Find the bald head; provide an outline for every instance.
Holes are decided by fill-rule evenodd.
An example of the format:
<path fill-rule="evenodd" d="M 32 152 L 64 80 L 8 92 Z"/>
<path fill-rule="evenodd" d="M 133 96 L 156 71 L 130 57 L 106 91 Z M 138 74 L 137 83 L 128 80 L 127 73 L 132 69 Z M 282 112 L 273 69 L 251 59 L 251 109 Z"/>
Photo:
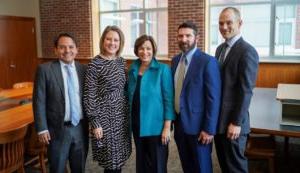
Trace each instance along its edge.
<path fill-rule="evenodd" d="M 240 12 L 237 8 L 233 7 L 227 7 L 223 9 L 220 15 L 222 15 L 222 13 L 224 13 L 228 11 L 232 11 L 234 15 L 234 18 L 239 21 L 240 19 L 241 21 L 241 16 Z"/>

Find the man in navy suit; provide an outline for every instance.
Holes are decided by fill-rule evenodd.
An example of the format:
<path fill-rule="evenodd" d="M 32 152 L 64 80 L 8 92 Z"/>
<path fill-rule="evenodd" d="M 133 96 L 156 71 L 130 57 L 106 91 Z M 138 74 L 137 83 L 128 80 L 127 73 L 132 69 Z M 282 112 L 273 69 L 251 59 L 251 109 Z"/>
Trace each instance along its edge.
<path fill-rule="evenodd" d="M 255 84 L 258 66 L 258 55 L 255 49 L 241 37 L 240 30 L 242 23 L 239 10 L 233 7 L 226 7 L 221 13 L 219 17 L 219 29 L 221 34 L 225 40 L 216 50 L 216 56 L 220 63 L 222 79 L 222 99 L 221 106 L 218 129 L 218 133 L 215 137 L 215 142 L 218 159 L 223 173 L 244 173 L 248 172 L 248 166 L 247 159 L 244 154 L 248 134 L 250 131 L 249 115 L 248 111 L 253 89 Z"/>
<path fill-rule="evenodd" d="M 186 173 L 212 173 L 212 164 L 211 157 L 213 136 L 216 132 L 219 111 L 221 92 L 221 81 L 219 65 L 215 58 L 204 53 L 197 48 L 198 33 L 197 28 L 192 22 L 184 22 L 178 27 L 177 36 L 178 44 L 181 52 L 172 59 L 172 72 L 174 77 L 175 95 L 175 109 L 177 114 L 177 118 L 174 123 L 175 127 L 174 136 L 178 149 L 183 171 Z"/>
<path fill-rule="evenodd" d="M 85 168 L 85 164 L 88 148 L 88 125 L 82 110 L 82 89 L 84 80 L 85 66 L 79 63 L 74 60 L 78 52 L 76 42 L 74 37 L 67 33 L 62 33 L 54 40 L 54 49 L 58 60 L 39 65 L 36 74 L 34 86 L 33 99 L 34 122 L 39 139 L 41 142 L 48 145 L 48 155 L 50 171 L 52 173 L 64 173 L 67 161 L 68 159 L 72 173 L 83 173 Z"/>

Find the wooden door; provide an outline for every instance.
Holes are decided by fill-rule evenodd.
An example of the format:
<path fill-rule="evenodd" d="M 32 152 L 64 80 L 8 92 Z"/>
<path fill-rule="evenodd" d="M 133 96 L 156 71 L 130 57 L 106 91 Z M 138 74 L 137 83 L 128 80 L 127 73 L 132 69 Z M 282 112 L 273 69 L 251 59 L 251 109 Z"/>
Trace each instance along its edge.
<path fill-rule="evenodd" d="M 0 16 L 0 88 L 11 88 L 14 83 L 18 82 L 29 81 L 33 81 L 34 72 L 36 67 L 37 57 L 35 26 L 35 18 L 23 17 Z"/>

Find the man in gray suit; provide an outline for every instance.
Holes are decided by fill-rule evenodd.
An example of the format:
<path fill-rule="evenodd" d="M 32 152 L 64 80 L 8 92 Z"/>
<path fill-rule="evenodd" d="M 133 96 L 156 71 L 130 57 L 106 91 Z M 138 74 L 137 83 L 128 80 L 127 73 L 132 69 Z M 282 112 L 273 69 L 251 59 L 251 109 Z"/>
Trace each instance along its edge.
<path fill-rule="evenodd" d="M 215 137 L 215 142 L 218 159 L 223 173 L 244 173 L 248 172 L 248 164 L 247 159 L 244 154 L 247 138 L 247 136 L 250 131 L 249 115 L 248 111 L 252 95 L 252 91 L 255 85 L 258 66 L 258 55 L 255 49 L 241 37 L 240 30 L 242 23 L 239 10 L 233 7 L 228 7 L 223 9 L 219 18 L 219 29 L 221 34 L 225 40 L 217 49 L 216 54 L 220 64 L 222 80 L 222 99 L 218 127 L 218 133 Z"/>
<path fill-rule="evenodd" d="M 60 33 L 54 42 L 54 51 L 59 60 L 39 65 L 36 73 L 33 94 L 33 101 L 34 121 L 36 129 L 38 133 L 39 140 L 43 143 L 48 145 L 48 155 L 50 171 L 52 173 L 64 173 L 67 161 L 68 159 L 72 173 L 80 173 L 84 172 L 88 148 L 88 125 L 82 110 L 82 94 L 85 70 L 85 66 L 79 63 L 74 60 L 78 52 L 75 38 L 71 35 L 67 33 Z"/>

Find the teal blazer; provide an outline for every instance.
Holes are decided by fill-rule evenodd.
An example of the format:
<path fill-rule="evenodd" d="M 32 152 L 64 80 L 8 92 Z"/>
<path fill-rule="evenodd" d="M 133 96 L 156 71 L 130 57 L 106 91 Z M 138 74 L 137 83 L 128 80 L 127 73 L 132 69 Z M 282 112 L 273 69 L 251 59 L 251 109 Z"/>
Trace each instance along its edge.
<path fill-rule="evenodd" d="M 174 97 L 173 80 L 171 71 L 168 65 L 158 62 L 154 57 L 150 64 L 148 69 L 145 71 L 141 80 L 140 97 L 140 136 L 156 136 L 161 135 L 163 128 L 165 120 L 175 120 L 174 105 Z M 130 110 L 130 114 L 131 116 L 132 104 L 133 98 L 136 86 L 138 73 L 141 63 L 139 59 L 134 61 L 129 70 L 128 75 L 128 91 Z"/>

